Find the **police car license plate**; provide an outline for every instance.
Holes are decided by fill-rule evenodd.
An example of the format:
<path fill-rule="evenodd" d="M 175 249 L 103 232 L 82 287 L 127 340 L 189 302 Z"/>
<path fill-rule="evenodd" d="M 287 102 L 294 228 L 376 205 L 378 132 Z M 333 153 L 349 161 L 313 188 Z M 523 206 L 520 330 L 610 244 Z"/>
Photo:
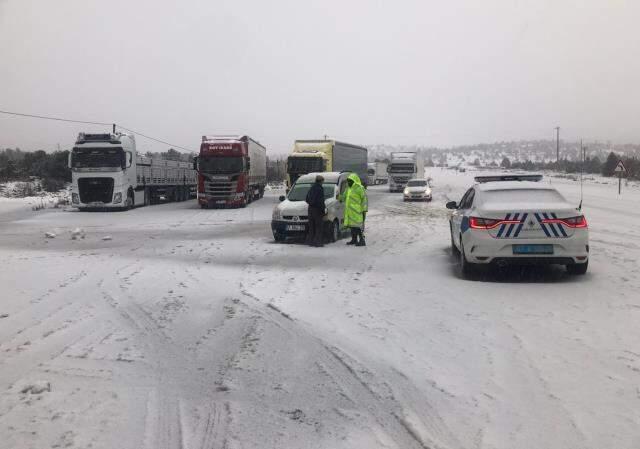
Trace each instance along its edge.
<path fill-rule="evenodd" d="M 305 226 L 303 225 L 287 225 L 286 228 L 289 231 L 303 231 L 305 230 Z"/>
<path fill-rule="evenodd" d="M 547 254 L 554 254 L 553 245 L 532 244 L 532 245 L 512 245 L 513 254 Z"/>

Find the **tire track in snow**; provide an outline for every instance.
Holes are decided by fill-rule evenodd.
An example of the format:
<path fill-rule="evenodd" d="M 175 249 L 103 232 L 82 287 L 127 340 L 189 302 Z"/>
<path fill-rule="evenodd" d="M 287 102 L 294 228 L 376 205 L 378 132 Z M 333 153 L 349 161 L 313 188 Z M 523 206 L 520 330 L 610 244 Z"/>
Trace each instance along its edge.
<path fill-rule="evenodd" d="M 429 401 L 403 377 L 391 372 L 387 373 L 389 381 L 380 381 L 371 369 L 365 367 L 336 347 L 328 344 L 318 337 L 296 320 L 271 303 L 266 303 L 249 291 L 250 287 L 241 282 L 240 291 L 249 302 L 244 302 L 248 307 L 290 336 L 288 340 L 296 342 L 296 346 L 303 347 L 314 354 L 314 359 L 324 374 L 330 378 L 346 398 L 360 411 L 366 410 L 379 429 L 368 429 L 375 434 L 380 430 L 399 447 L 404 448 L 436 449 L 441 448 L 457 448 L 462 446 L 433 409 L 429 405 Z M 388 383 L 402 386 L 396 388 L 411 392 L 408 396 L 413 398 L 410 405 L 397 399 Z M 256 255 L 249 255 L 246 270 L 249 280 L 254 275 L 251 263 Z M 427 422 L 417 418 L 418 414 L 411 409 L 417 407 Z"/>

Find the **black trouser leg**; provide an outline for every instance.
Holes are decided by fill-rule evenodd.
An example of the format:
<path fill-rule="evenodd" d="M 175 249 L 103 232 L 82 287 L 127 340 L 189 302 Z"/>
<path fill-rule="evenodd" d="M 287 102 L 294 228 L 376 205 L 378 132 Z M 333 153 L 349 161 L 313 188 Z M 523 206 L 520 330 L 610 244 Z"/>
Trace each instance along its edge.
<path fill-rule="evenodd" d="M 314 246 L 322 246 L 323 242 L 323 212 L 315 208 L 309 208 L 309 218 L 309 231 L 307 237 L 307 243 Z"/>

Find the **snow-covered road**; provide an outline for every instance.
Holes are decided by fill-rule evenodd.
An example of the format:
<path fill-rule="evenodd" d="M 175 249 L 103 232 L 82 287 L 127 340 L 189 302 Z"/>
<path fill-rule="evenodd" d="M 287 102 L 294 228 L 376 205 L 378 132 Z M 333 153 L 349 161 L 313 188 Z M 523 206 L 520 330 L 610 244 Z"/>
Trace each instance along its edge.
<path fill-rule="evenodd" d="M 371 187 L 366 248 L 347 247 L 341 242 L 320 248 L 272 243 L 269 225 L 275 192 L 242 210 L 200 210 L 194 201 L 148 207 L 122 213 L 85 213 L 56 210 L 15 212 L 0 221 L 0 448 L 337 448 L 640 448 L 640 229 L 640 190 L 629 190 L 619 199 L 615 185 L 590 183 L 585 186 L 585 211 L 590 225 L 592 249 L 590 272 L 584 277 L 568 277 L 561 268 L 510 269 L 486 274 L 473 282 L 459 279 L 450 253 L 445 201 L 460 198 L 473 176 L 434 169 L 434 203 L 407 205 L 381 187 Z M 576 182 L 552 179 L 568 197 L 578 202 L 579 188 Z M 75 227 L 85 232 L 72 240 Z"/>

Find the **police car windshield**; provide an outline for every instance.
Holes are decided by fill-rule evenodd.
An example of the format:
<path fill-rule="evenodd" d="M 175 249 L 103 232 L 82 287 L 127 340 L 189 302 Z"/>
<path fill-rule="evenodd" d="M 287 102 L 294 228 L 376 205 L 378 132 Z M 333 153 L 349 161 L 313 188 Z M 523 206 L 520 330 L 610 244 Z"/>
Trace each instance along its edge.
<path fill-rule="evenodd" d="M 552 202 L 554 203 L 566 201 L 564 197 L 557 191 L 553 189 L 507 189 L 503 190 L 494 190 L 486 192 L 486 201 L 494 203 L 520 203 L 524 202 L 531 203 Z"/>
<path fill-rule="evenodd" d="M 426 180 L 412 180 L 414 181 L 409 181 L 407 185 L 410 187 L 415 187 L 426 186 L 428 185 Z"/>
<path fill-rule="evenodd" d="M 313 183 L 303 183 L 305 184 L 296 183 L 291 190 L 288 195 L 288 201 L 305 201 L 308 192 Z M 324 198 L 327 199 L 333 197 L 334 193 L 335 186 L 330 184 L 323 184 Z"/>

